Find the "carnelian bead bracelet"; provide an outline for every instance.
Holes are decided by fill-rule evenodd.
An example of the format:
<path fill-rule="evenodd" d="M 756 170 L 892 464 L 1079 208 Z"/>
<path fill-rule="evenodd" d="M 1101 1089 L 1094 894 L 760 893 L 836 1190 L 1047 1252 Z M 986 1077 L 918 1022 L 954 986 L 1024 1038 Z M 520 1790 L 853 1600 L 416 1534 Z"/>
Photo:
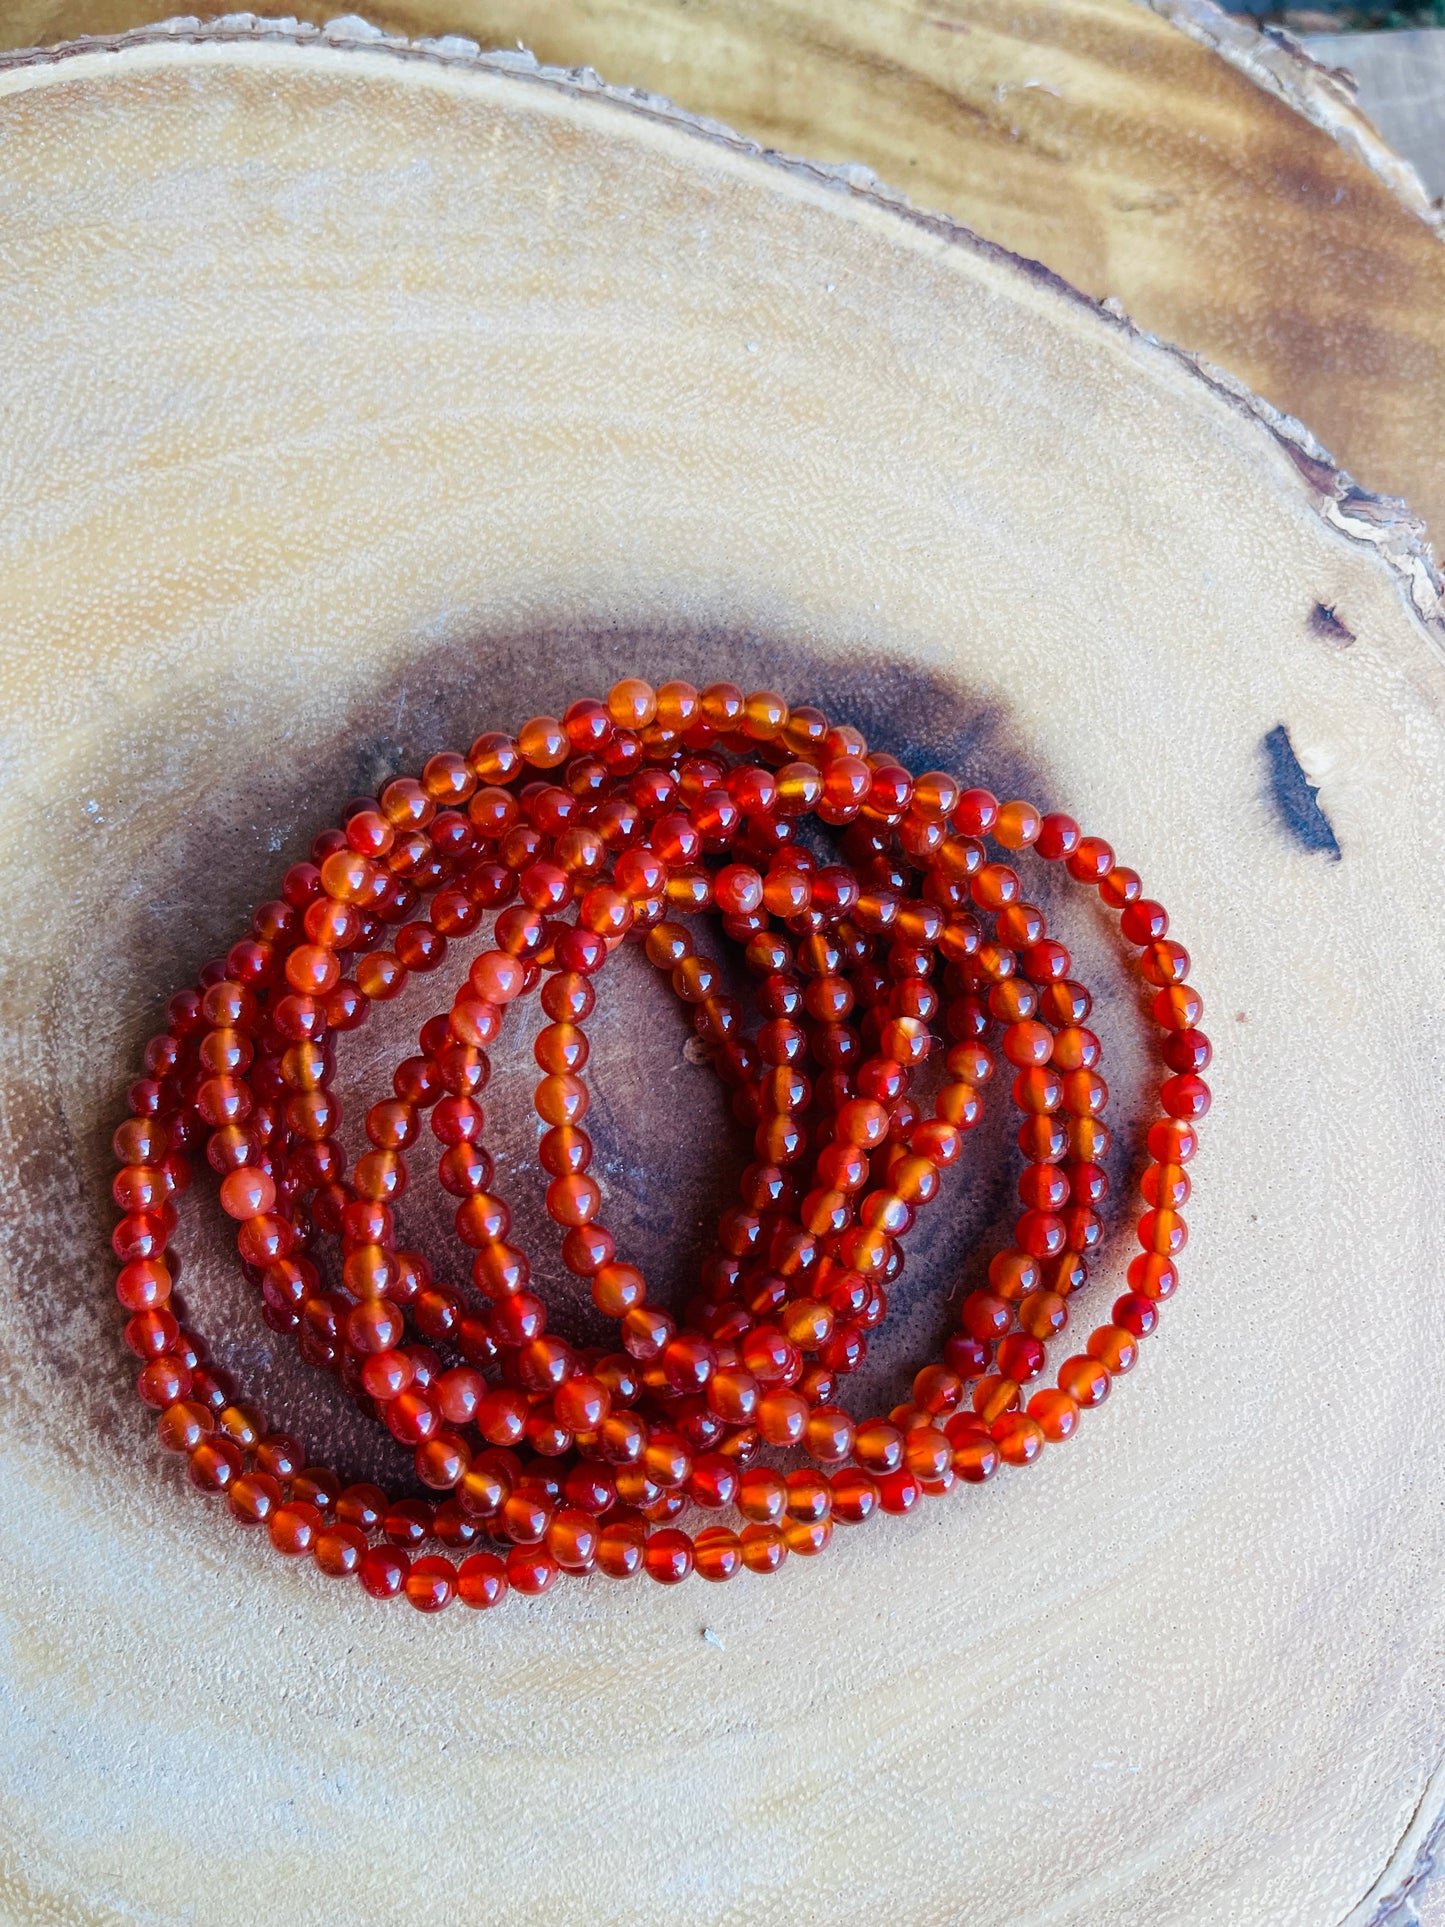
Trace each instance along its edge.
<path fill-rule="evenodd" d="M 163 1445 L 186 1455 L 191 1479 L 284 1553 L 426 1611 L 547 1591 L 563 1573 L 722 1581 L 825 1550 L 833 1532 L 1031 1463 L 1109 1395 L 1174 1290 L 1210 1050 L 1184 952 L 1137 876 L 1073 821 L 871 752 L 859 732 L 768 692 L 632 680 L 510 734 L 491 732 L 353 805 L 255 913 L 249 934 L 170 1001 L 115 1139 L 117 1293 Z M 753 1152 L 680 1319 L 662 1308 L 603 1222 L 588 1133 L 587 1029 L 604 965 L 621 946 L 638 948 L 681 1000 Z M 412 1454 L 424 1501 L 341 1480 L 239 1399 L 177 1315 L 176 1202 L 203 1147 L 263 1317 Z M 1007 858 L 1028 850 L 1113 909 L 1149 992 L 1163 1066 L 1126 1294 L 1045 1386 L 1049 1341 L 1062 1337 L 1103 1235 L 1108 1092 L 1088 992 Z M 839 1398 L 884 1317 L 914 1218 L 936 1198 L 998 1084 L 1019 1113 L 1021 1215 L 937 1359 L 918 1370 L 906 1404 L 858 1421 Z M 563 1264 L 617 1328 L 616 1350 L 581 1350 L 551 1332 L 530 1256 L 515 1244 L 486 1143 L 487 1047 L 535 991 L 538 1159 Z M 334 1087 L 336 1042 L 475 935 L 468 973 L 364 1118 L 368 1148 L 349 1164 Z M 398 1238 L 411 1152 L 428 1129 L 469 1264 L 469 1289 L 444 1281 Z M 756 1030 L 695 937 L 701 912 L 715 912 L 755 984 Z M 688 1505 L 719 1522 L 683 1530 Z"/>

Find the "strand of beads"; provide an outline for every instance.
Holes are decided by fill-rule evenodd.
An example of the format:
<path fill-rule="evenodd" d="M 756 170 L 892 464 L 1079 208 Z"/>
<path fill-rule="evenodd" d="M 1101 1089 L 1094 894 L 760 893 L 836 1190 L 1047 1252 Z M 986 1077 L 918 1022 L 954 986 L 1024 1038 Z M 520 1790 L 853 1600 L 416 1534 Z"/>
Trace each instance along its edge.
<path fill-rule="evenodd" d="M 770 693 L 630 681 L 507 735 L 495 732 L 350 806 L 225 957 L 170 1002 L 116 1138 L 118 1294 L 163 1443 L 187 1455 L 190 1477 L 285 1554 L 427 1610 L 546 1590 L 564 1573 L 723 1580 L 823 1551 L 834 1532 L 1031 1462 L 1109 1394 L 1174 1289 L 1209 1052 L 1184 952 L 1137 876 L 1073 822 L 871 753 L 859 733 Z M 664 1309 L 603 1222 L 588 1130 L 588 1024 L 609 957 L 639 947 L 688 1014 L 753 1152 L 680 1317 Z M 177 1205 L 203 1143 L 265 1319 L 410 1451 L 426 1501 L 344 1482 L 234 1396 L 175 1312 Z M 1040 1382 L 1103 1236 L 1108 1093 L 1088 993 L 1009 860 L 1025 850 L 1099 894 L 1151 987 L 1164 1064 L 1127 1290 L 1080 1350 Z M 1008 1081 L 1023 1162 L 1015 1237 L 960 1305 L 960 1327 L 892 1411 L 857 1420 L 839 1396 L 884 1318 L 916 1215 L 940 1195 L 995 1081 Z M 614 1350 L 582 1351 L 555 1334 L 486 1149 L 489 1048 L 535 992 L 537 1157 L 562 1261 L 618 1330 Z M 348 1170 L 335 1085 L 337 1041 L 492 919 L 487 944 L 364 1119 L 368 1147 Z M 399 1236 L 397 1216 L 425 1125 L 470 1266 L 469 1290 L 444 1281 Z M 756 1029 L 692 934 L 697 914 L 715 912 L 754 984 Z M 798 834 L 810 820 L 841 847 L 829 862 Z M 942 1057 L 942 1080 L 926 1103 L 918 1073 Z M 690 1505 L 719 1520 L 690 1533 L 677 1523 Z M 768 1457 L 786 1449 L 801 1461 L 785 1474 Z"/>

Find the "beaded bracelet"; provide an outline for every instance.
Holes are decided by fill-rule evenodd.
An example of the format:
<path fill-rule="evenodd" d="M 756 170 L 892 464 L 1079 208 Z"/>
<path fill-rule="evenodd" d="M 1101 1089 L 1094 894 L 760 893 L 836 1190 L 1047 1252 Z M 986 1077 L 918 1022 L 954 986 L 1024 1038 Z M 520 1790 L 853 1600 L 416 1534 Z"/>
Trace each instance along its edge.
<path fill-rule="evenodd" d="M 834 1531 L 1031 1463 L 1109 1394 L 1174 1289 L 1210 1050 L 1184 952 L 1136 875 L 1072 820 L 870 752 L 859 732 L 769 692 L 630 680 L 510 735 L 494 732 L 353 804 L 253 916 L 251 932 L 170 1001 L 115 1139 L 117 1293 L 163 1445 L 187 1455 L 190 1478 L 283 1553 L 427 1611 L 547 1591 L 562 1573 L 722 1581 L 824 1551 Z M 603 1223 L 588 1133 L 587 1028 L 604 964 L 622 945 L 639 947 L 681 1000 L 754 1152 L 680 1320 L 661 1308 Z M 1108 1093 L 1088 993 L 1013 869 L 984 842 L 1059 866 L 1119 914 L 1162 1032 L 1162 1078 L 1126 1295 L 1048 1385 L 1032 1391 L 1102 1239 Z M 171 1241 L 201 1143 L 265 1320 L 410 1451 L 429 1502 L 343 1481 L 238 1399 L 177 1316 Z M 855 1422 L 837 1396 L 883 1320 L 914 1218 L 936 1197 L 982 1112 L 1002 1056 L 1024 1161 L 1014 1239 L 961 1302 L 959 1328 L 890 1413 Z M 536 990 L 545 1020 L 536 1033 L 538 1156 L 563 1263 L 619 1329 L 616 1351 L 581 1350 L 555 1334 L 495 1182 L 482 1103 L 492 1046 L 514 1006 Z M 346 1170 L 334 1043 L 490 919 L 492 936 L 364 1121 L 370 1147 Z M 423 1255 L 398 1243 L 397 1210 L 424 1121 L 470 1262 L 471 1293 L 437 1279 Z M 742 952 L 762 1021 L 754 1035 L 687 924 L 708 910 Z M 688 1533 L 675 1523 L 688 1505 L 741 1519 Z M 928 1114 L 912 1089 L 926 1060 L 944 1073 Z M 786 1474 L 768 1460 L 786 1448 L 802 1457 Z"/>

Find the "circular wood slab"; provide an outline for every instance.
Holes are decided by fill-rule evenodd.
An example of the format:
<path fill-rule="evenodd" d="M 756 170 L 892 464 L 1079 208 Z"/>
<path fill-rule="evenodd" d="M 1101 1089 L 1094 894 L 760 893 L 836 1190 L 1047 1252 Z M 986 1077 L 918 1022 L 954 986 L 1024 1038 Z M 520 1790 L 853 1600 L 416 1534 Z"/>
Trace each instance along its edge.
<path fill-rule="evenodd" d="M 1354 105 L 1347 87 L 1290 43 L 1200 0 L 1008 0 L 431 0 L 371 0 L 361 11 L 397 35 L 467 35 L 484 47 L 526 46 L 551 65 L 593 67 L 609 81 L 644 87 L 786 153 L 868 166 L 922 207 L 950 213 L 989 238 L 1049 266 L 1097 298 L 1114 297 L 1140 325 L 1209 357 L 1309 427 L 1364 486 L 1405 497 L 1442 542 L 1445 492 L 1445 246 L 1421 184 Z M 11 0 L 0 18 L 0 48 L 118 30 L 163 17 L 169 0 Z M 300 18 L 324 23 L 342 0 L 301 0 Z"/>
<path fill-rule="evenodd" d="M 1437 1444 L 1443 1015 L 1435 972 L 1445 800 L 1445 623 L 1417 525 L 1341 482 L 1305 436 L 1045 274 L 947 223 L 602 91 L 488 61 L 246 31 L 151 38 L 13 67 L 0 76 L 4 434 L 0 438 L 3 1145 L 0 1616 L 7 1648 L 0 1713 L 0 1913 L 17 1921 L 627 1923 L 1265 1923 L 1307 1927 L 1368 1919 L 1438 1810 L 1445 1727 L 1445 1470 Z M 1041 1466 L 838 1541 L 826 1560 L 723 1589 L 579 1584 L 492 1615 L 425 1619 L 282 1563 L 185 1486 L 132 1398 L 108 1264 L 107 1144 L 131 1066 L 168 993 L 216 950 L 347 796 L 438 748 L 605 683 L 626 668 L 773 684 L 861 723 L 880 746 L 1036 792 L 1106 834 L 1175 911 L 1219 1046 L 1185 1285 L 1132 1380 Z M 596 1075 L 610 1218 L 679 1291 L 722 1179 L 721 1109 L 642 967 L 620 977 Z M 183 1225 L 187 1300 L 246 1390 L 358 1470 L 376 1450 L 264 1330 L 201 1199 Z M 903 1371 L 1013 1180 L 999 1143 L 985 1144 L 910 1272 L 884 1371 Z M 1146 1078 L 1136 994 L 1076 906 L 1069 934 L 1106 986 L 1102 1020 L 1125 1122 Z M 1094 1296 L 1107 1304 L 1127 1257 L 1122 1236 Z"/>

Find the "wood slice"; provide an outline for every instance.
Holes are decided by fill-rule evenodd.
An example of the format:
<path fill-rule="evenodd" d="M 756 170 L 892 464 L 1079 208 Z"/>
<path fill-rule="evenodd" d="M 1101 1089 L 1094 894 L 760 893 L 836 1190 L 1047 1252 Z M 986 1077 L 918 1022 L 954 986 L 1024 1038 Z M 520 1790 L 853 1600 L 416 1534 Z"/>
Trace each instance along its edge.
<path fill-rule="evenodd" d="M 485 47 L 524 44 L 553 65 L 590 65 L 611 81 L 645 87 L 785 152 L 866 165 L 921 206 L 946 212 L 1101 298 L 1116 297 L 1140 325 L 1208 356 L 1311 429 L 1365 486 L 1405 497 L 1435 531 L 1445 524 L 1445 257 L 1423 187 L 1355 107 L 1347 86 L 1287 42 L 1201 0 L 1159 0 L 1154 13 L 1129 0 L 869 0 L 423 0 L 376 0 L 364 10 L 375 23 L 401 35 L 466 34 Z M 120 29 L 163 16 L 168 0 L 17 0 L 0 18 L 0 47 Z M 336 12 L 334 0 L 313 0 L 294 11 L 319 24 Z"/>
<path fill-rule="evenodd" d="M 0 1445 L 7 1692 L 0 1702 L 0 1909 L 7 1919 L 203 1923 L 863 1923 L 1363 1923 L 1408 1867 L 1442 1800 L 1445 1471 L 1437 1443 L 1443 1016 L 1434 973 L 1445 800 L 1445 619 L 1418 525 L 1343 482 L 1304 433 L 1026 262 L 870 190 L 600 89 L 491 60 L 240 28 L 164 35 L 14 64 L 0 76 L 5 412 L 0 461 L 5 733 Z M 1219 1043 L 1186 1282 L 1139 1368 L 1069 1447 L 909 1519 L 878 1522 L 774 1578 L 719 1588 L 582 1583 L 492 1615 L 424 1619 L 279 1560 L 186 1486 L 132 1396 L 108 1265 L 108 1141 L 132 1067 L 170 992 L 227 943 L 322 822 L 388 772 L 632 671 L 770 684 L 857 722 L 878 745 L 1077 812 L 1171 904 Z M 614 1224 L 678 1297 L 735 1155 L 713 1087 L 641 966 L 621 977 L 596 1043 L 596 1125 Z M 181 1233 L 189 1314 L 270 1414 L 358 1473 L 382 1463 L 376 1443 L 266 1329 L 222 1248 L 213 1199 L 193 1196 Z M 958 1197 L 911 1257 L 870 1389 L 905 1379 L 1007 1209 L 1015 1165 L 1001 1137 L 976 1146 Z M 1068 903 L 1067 936 L 1096 979 L 1120 1119 L 1113 1194 L 1123 1214 L 1149 1066 L 1137 998 L 1101 925 Z M 497 1062 L 494 1114 L 519 1153 L 528 1085 L 522 1052 Z M 1090 1296 L 1107 1306 L 1129 1255 L 1122 1231 Z"/>

